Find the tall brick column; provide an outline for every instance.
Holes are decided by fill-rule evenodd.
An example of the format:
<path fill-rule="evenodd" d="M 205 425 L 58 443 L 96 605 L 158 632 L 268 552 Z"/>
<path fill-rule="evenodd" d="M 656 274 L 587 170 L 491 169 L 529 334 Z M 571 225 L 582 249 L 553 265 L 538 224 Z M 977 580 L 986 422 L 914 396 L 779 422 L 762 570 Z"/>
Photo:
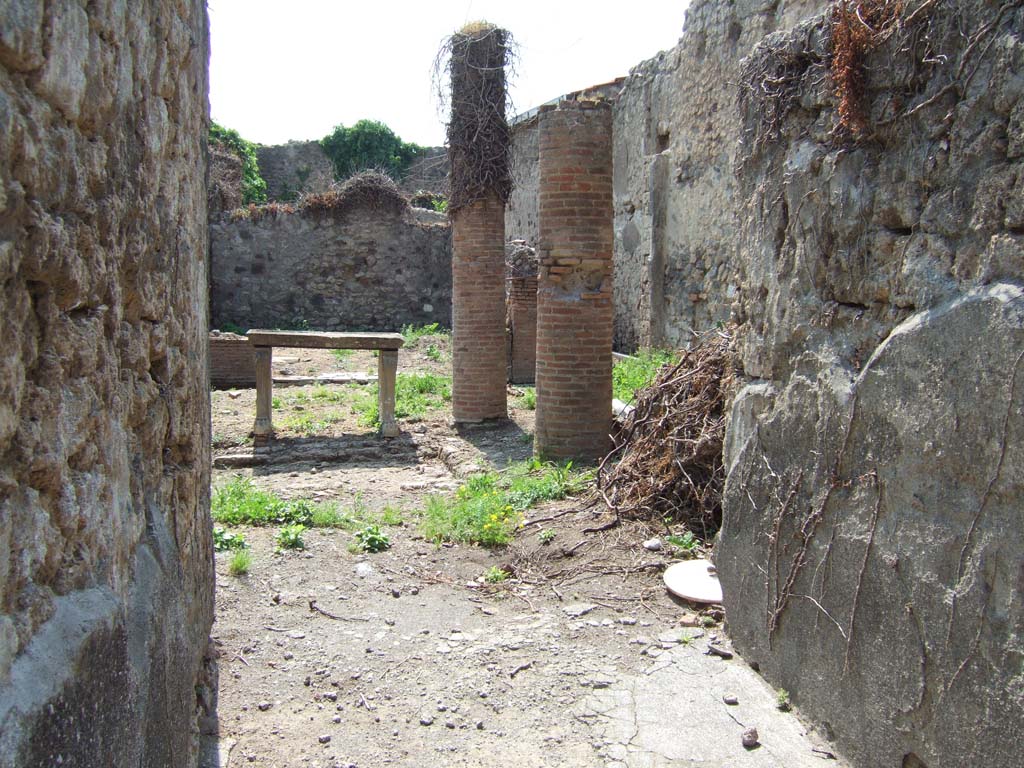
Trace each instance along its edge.
<path fill-rule="evenodd" d="M 612 183 L 612 115 L 609 103 L 567 101 L 541 108 L 539 118 L 540 146 L 539 271 L 536 376 L 537 397 L 535 449 L 538 454 L 555 458 L 597 459 L 610 449 L 612 383 L 612 262 L 613 240 Z"/>
<path fill-rule="evenodd" d="M 510 192 L 509 154 L 510 134 L 505 115 L 506 100 L 504 68 L 508 60 L 508 32 L 485 22 L 471 22 L 450 37 L 451 117 L 448 127 L 448 145 L 451 170 L 452 270 L 453 287 L 452 342 L 453 374 L 452 403 L 454 420 L 461 423 L 507 418 L 507 356 L 505 326 L 505 282 L 504 205 Z"/>
<path fill-rule="evenodd" d="M 457 422 L 471 422 L 507 417 L 505 310 L 504 204 L 496 195 L 473 202 L 458 209 L 453 215 L 452 275 L 453 281 L 453 348 L 453 416 Z"/>

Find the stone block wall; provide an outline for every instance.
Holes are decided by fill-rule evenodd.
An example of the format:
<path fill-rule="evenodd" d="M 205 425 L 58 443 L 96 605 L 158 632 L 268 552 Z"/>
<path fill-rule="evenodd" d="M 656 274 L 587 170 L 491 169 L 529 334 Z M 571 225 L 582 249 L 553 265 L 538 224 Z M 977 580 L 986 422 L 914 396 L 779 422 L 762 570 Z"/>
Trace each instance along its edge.
<path fill-rule="evenodd" d="M 830 71 L 829 14 L 765 40 L 741 70 L 743 150 L 738 156 L 739 194 L 743 197 L 739 347 L 745 376 L 727 428 L 724 522 L 716 552 L 730 634 L 741 654 L 830 734 L 855 766 L 1007 766 L 1020 764 L 1019 731 L 1024 718 L 1024 581 L 1024 234 L 1024 8 L 975 0 L 956 4 L 909 4 L 901 27 L 865 54 L 866 94 L 858 109 L 867 128 L 858 142 L 837 131 L 837 109 Z"/>
<path fill-rule="evenodd" d="M 612 384 L 612 116 L 610 103 L 566 101 L 541 108 L 539 116 L 540 220 L 536 370 L 537 395 L 535 449 L 539 455 L 561 458 L 602 458 L 610 447 Z"/>
<path fill-rule="evenodd" d="M 206 160 L 208 43 L 205 4 L 199 0 L 77 1 L 4 3 L 0 25 L 0 362 L 0 766 L 195 766 L 197 759 L 197 712 L 215 700 L 204 659 L 213 612 L 213 561 L 209 507 L 209 406 L 207 376 Z"/>
<path fill-rule="evenodd" d="M 447 328 L 451 323 L 451 259 L 450 228 L 445 215 L 424 211 L 392 212 L 365 206 L 338 213 L 301 209 L 291 212 L 273 212 L 246 218 L 226 217 L 210 224 L 212 328 L 230 323 L 243 328 L 298 328 L 346 331 L 362 330 L 399 331 L 405 325 L 438 323 Z"/>

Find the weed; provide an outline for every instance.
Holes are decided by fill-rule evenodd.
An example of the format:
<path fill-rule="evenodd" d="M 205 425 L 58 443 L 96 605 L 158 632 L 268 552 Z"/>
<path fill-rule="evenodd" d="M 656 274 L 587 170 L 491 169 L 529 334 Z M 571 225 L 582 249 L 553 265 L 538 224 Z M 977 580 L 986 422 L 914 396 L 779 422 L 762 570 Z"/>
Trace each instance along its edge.
<path fill-rule="evenodd" d="M 524 512 L 538 502 L 561 498 L 581 491 L 593 477 L 593 472 L 574 470 L 571 462 L 563 465 L 542 462 L 535 458 L 512 466 L 502 472 L 490 472 L 471 477 L 458 490 L 453 498 L 433 497 L 428 500 L 424 513 L 424 536 L 436 542 L 447 540 L 473 542 L 488 546 L 497 546 L 509 543 L 522 518 Z"/>
<path fill-rule="evenodd" d="M 701 625 L 706 628 L 710 628 L 715 626 L 715 619 L 710 616 L 703 616 L 701 619 Z"/>
<path fill-rule="evenodd" d="M 627 403 L 633 399 L 635 392 L 653 382 L 659 369 L 666 364 L 673 363 L 678 360 L 678 355 L 672 351 L 655 349 L 641 349 L 632 357 L 622 360 L 614 365 L 612 370 L 613 386 L 613 397 Z"/>
<path fill-rule="evenodd" d="M 251 568 L 252 560 L 251 552 L 247 549 L 242 548 L 235 551 L 232 555 L 228 566 L 230 574 L 234 576 L 241 576 L 247 574 Z"/>
<path fill-rule="evenodd" d="M 556 538 L 556 532 L 552 529 L 543 529 L 538 534 L 538 539 L 542 545 L 548 545 Z"/>
<path fill-rule="evenodd" d="M 214 550 L 218 552 L 245 548 L 246 544 L 244 537 L 240 534 L 228 531 L 221 526 L 214 526 L 213 531 L 213 542 Z"/>
<path fill-rule="evenodd" d="M 391 547 L 389 537 L 381 531 L 379 525 L 374 524 L 366 526 L 354 533 L 354 543 L 360 551 L 373 553 L 380 552 Z"/>
<path fill-rule="evenodd" d="M 353 356 L 355 354 L 355 350 L 351 349 L 332 349 L 331 353 L 339 363 L 343 363 Z"/>
<path fill-rule="evenodd" d="M 484 578 L 487 583 L 500 583 L 508 579 L 510 574 L 506 571 L 497 566 L 491 566 L 484 574 Z"/>
<path fill-rule="evenodd" d="M 421 326 L 407 325 L 402 328 L 402 334 L 406 345 L 410 345 L 422 338 L 428 336 L 443 335 L 447 335 L 447 332 L 441 329 L 439 323 L 433 323 Z"/>
<path fill-rule="evenodd" d="M 331 425 L 342 420 L 342 415 L 335 413 L 328 412 L 319 414 L 309 413 L 304 413 L 292 416 L 282 420 L 281 427 L 306 436 L 317 435 L 329 430 Z"/>
<path fill-rule="evenodd" d="M 396 418 L 419 419 L 426 415 L 429 411 L 443 408 L 451 399 L 451 376 L 429 374 L 398 374 L 396 384 Z M 365 426 L 379 426 L 379 416 L 377 388 L 357 397 L 351 408 L 359 415 L 360 423 Z"/>
<path fill-rule="evenodd" d="M 404 510 L 400 507 L 395 507 L 387 504 L 381 511 L 379 515 L 380 523 L 384 525 L 393 526 L 400 526 L 404 524 Z"/>
<path fill-rule="evenodd" d="M 517 399 L 516 403 L 517 407 L 527 410 L 536 410 L 536 389 L 533 387 L 525 387 L 523 390 L 523 394 Z"/>
<path fill-rule="evenodd" d="M 425 352 L 426 357 L 436 362 L 441 362 L 444 357 L 443 353 L 439 347 L 435 344 L 430 344 L 427 348 Z"/>
<path fill-rule="evenodd" d="M 676 535 L 668 535 L 664 538 L 669 544 L 682 550 L 687 551 L 693 550 L 699 543 L 692 532 L 686 531 L 682 536 Z"/>
<path fill-rule="evenodd" d="M 276 535 L 275 540 L 277 544 L 278 550 L 292 549 L 293 550 L 300 550 L 305 548 L 305 543 L 302 536 L 307 527 L 301 524 L 293 524 L 282 527 Z"/>
<path fill-rule="evenodd" d="M 329 513 L 322 511 L 332 507 L 327 504 L 319 504 L 305 500 L 285 501 L 274 494 L 260 489 L 249 478 L 237 476 L 214 491 L 211 502 L 211 515 L 216 522 L 226 525 L 246 525 L 261 526 L 298 524 L 308 527 L 317 525 L 318 513 L 320 520 L 329 520 Z"/>
<path fill-rule="evenodd" d="M 344 528 L 351 521 L 338 511 L 337 507 L 333 504 L 323 503 L 316 506 L 313 510 L 310 522 L 312 527 L 323 528 Z"/>
<path fill-rule="evenodd" d="M 272 396 L 272 410 L 280 410 L 283 405 L 281 398 L 277 396 Z"/>
<path fill-rule="evenodd" d="M 776 693 L 776 706 L 780 711 L 787 712 L 791 710 L 792 706 L 790 699 L 790 695 L 787 690 L 780 688 Z"/>

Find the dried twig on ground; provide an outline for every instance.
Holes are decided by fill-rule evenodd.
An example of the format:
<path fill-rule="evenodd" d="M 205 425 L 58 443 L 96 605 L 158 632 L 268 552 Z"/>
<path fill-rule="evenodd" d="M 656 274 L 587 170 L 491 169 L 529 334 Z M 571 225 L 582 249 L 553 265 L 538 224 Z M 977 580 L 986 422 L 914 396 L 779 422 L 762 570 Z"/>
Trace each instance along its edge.
<path fill-rule="evenodd" d="M 721 523 L 721 498 L 724 480 L 722 457 L 726 403 L 733 378 L 730 347 L 733 336 L 729 329 L 713 332 L 703 337 L 673 366 L 664 368 L 652 385 L 638 392 L 634 410 L 628 418 L 612 452 L 603 460 L 598 472 L 598 492 L 618 518 L 661 519 L 668 518 L 684 522 L 695 534 L 707 539 L 716 532 Z"/>

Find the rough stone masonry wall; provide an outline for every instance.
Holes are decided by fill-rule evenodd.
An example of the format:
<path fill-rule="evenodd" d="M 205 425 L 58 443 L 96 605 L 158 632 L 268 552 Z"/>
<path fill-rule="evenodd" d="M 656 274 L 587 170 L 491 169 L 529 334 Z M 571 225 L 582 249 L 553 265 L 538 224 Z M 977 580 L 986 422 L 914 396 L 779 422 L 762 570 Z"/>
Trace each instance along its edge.
<path fill-rule="evenodd" d="M 693 330 L 704 331 L 729 318 L 738 288 L 732 264 L 736 258 L 739 228 L 737 193 L 733 167 L 739 139 L 739 122 L 734 103 L 740 61 L 767 33 L 789 27 L 826 4 L 821 0 L 735 0 L 694 0 L 687 11 L 683 36 L 676 47 L 636 66 L 623 84 L 614 108 L 615 260 L 615 348 L 628 352 L 639 346 L 686 345 Z"/>
<path fill-rule="evenodd" d="M 539 267 L 537 301 L 536 406 L 535 450 L 538 455 L 556 458 L 596 459 L 604 456 L 610 447 L 612 387 L 612 329 L 611 108 L 609 103 L 564 101 L 557 105 L 544 105 L 539 112 L 540 218 Z"/>
<path fill-rule="evenodd" d="M 257 147 L 257 160 L 261 175 L 267 185 L 267 200 L 272 201 L 295 201 L 301 194 L 325 192 L 334 182 L 333 165 L 317 141 L 291 141 L 281 145 L 261 145 Z"/>
<path fill-rule="evenodd" d="M 403 325 L 435 323 L 450 327 L 452 290 L 450 228 L 444 215 L 423 211 L 408 211 L 404 214 L 362 207 L 339 213 L 309 211 L 269 213 L 248 218 L 225 217 L 210 224 L 212 327 L 223 328 L 228 322 L 243 328 L 309 328 L 319 330 L 355 330 L 400 331 Z"/>
<path fill-rule="evenodd" d="M 206 344 L 206 231 L 207 35 L 205 4 L 201 0 L 67 1 L 4 3 L 0 31 L 0 397 L 0 766 L 186 766 L 195 765 L 197 699 L 213 704 L 203 662 L 213 611 L 213 566 L 209 513 L 209 413 Z"/>
<path fill-rule="evenodd" d="M 731 637 L 744 656 L 829 732 L 856 766 L 1019 766 L 1020 726 L 1024 719 L 1024 307 L 1024 13 L 1020 3 L 968 2 L 909 3 L 904 27 L 867 55 L 866 137 L 857 145 L 835 133 L 836 107 L 828 74 L 827 16 L 766 40 L 744 66 L 743 139 L 739 175 L 745 206 L 740 264 L 743 289 L 739 343 L 746 383 L 736 397 L 727 433 L 724 523 L 716 553 Z"/>

